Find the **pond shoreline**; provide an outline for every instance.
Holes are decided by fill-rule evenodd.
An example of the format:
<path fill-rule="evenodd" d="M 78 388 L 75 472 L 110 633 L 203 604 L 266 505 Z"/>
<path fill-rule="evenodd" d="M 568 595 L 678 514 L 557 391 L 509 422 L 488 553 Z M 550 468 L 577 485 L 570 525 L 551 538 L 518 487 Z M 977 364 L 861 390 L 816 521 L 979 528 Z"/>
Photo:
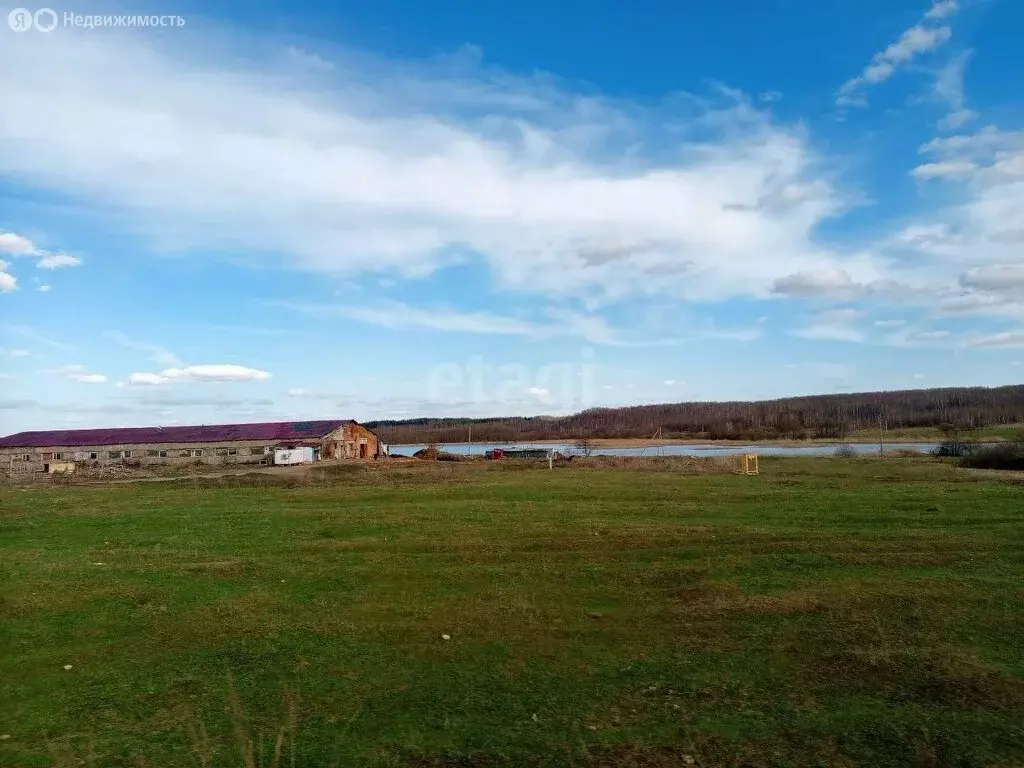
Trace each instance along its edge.
<path fill-rule="evenodd" d="M 760 448 L 837 448 L 844 445 L 867 446 L 878 446 L 879 441 L 860 437 L 848 439 L 829 439 L 797 440 L 787 439 L 754 441 L 734 440 L 621 438 L 594 438 L 590 440 L 595 449 L 622 449 L 683 447 L 717 449 L 730 448 L 737 449 L 745 447 Z M 475 446 L 521 448 L 532 446 L 574 446 L 577 441 L 570 439 L 543 439 L 516 441 L 489 441 L 436 443 L 439 450 L 448 446 Z M 902 446 L 936 445 L 938 441 L 933 439 L 905 437 L 885 437 L 883 446 L 897 450 Z M 427 443 L 391 444 L 390 449 L 423 448 Z M 1005 442 L 998 438 L 983 438 L 971 442 L 982 444 Z"/>

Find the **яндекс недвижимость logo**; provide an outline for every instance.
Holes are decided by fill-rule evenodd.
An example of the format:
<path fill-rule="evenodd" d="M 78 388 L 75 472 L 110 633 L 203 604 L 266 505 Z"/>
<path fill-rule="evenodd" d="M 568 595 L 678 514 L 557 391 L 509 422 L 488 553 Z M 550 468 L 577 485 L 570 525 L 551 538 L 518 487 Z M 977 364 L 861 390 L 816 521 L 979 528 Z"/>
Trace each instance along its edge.
<path fill-rule="evenodd" d="M 41 8 L 34 12 L 24 8 L 17 8 L 8 13 L 8 23 L 11 29 L 16 32 L 25 32 L 34 28 L 43 32 L 52 31 L 58 24 L 57 13 L 49 8 Z"/>

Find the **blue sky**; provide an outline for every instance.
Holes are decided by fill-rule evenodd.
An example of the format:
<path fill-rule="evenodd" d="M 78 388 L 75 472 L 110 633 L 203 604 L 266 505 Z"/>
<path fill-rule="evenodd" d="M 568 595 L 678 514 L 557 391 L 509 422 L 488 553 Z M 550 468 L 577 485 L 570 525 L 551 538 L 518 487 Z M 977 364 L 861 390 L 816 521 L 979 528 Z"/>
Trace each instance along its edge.
<path fill-rule="evenodd" d="M 0 25 L 0 431 L 108 425 L 203 423 L 339 416 L 356 418 L 563 413 L 591 406 L 704 399 L 755 399 L 813 392 L 1018 383 L 1024 370 L 1024 126 L 1018 83 L 1024 82 L 1024 5 L 1006 0 L 793 0 L 759 3 L 535 3 L 388 2 L 370 3 L 189 3 L 54 8 L 62 22 L 50 32 Z M 133 28 L 64 24 L 64 15 L 180 15 L 184 26 Z"/>

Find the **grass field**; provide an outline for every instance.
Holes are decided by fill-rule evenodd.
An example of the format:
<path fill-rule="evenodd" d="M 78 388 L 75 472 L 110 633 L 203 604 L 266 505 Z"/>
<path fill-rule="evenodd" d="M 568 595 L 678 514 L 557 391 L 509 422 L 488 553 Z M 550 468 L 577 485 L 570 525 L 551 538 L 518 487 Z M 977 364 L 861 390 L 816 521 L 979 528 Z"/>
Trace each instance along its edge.
<path fill-rule="evenodd" d="M 990 425 L 971 430 L 966 430 L 961 433 L 961 439 L 973 441 L 990 441 L 1011 440 L 1024 435 L 1024 425 L 1018 424 L 1009 424 L 1005 425 Z M 928 442 L 941 442 L 945 436 L 943 432 L 936 427 L 914 427 L 886 429 L 883 434 L 885 442 L 913 441 Z M 879 438 L 879 431 L 875 429 L 859 429 L 852 432 L 850 436 L 850 441 L 859 442 L 876 442 Z"/>
<path fill-rule="evenodd" d="M 673 463 L 648 463 L 649 470 L 517 468 L 497 465 L 398 466 L 333 472 L 312 483 L 250 485 L 242 478 L 0 491 L 0 766 L 269 766 L 312 766 L 573 765 L 1012 766 L 1024 761 L 1024 485 L 925 460 L 763 459 L 760 477 L 657 471 Z"/>

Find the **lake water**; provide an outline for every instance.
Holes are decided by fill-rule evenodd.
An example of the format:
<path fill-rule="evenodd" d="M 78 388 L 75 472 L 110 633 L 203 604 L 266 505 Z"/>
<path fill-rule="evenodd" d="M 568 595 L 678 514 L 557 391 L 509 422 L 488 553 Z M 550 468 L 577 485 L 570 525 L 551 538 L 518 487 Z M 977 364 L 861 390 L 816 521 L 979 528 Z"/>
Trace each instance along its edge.
<path fill-rule="evenodd" d="M 598 447 L 591 455 L 630 456 L 690 456 L 703 457 L 726 456 L 747 453 L 769 456 L 832 456 L 842 444 L 786 445 L 761 444 L 712 445 L 677 445 L 619 448 Z M 496 448 L 547 448 L 567 454 L 580 454 L 572 443 L 450 443 L 436 446 L 441 450 L 455 454 L 478 455 Z M 889 443 L 884 445 L 886 452 L 905 449 L 929 452 L 936 448 L 935 443 Z M 428 447 L 424 444 L 410 445 L 393 445 L 388 448 L 392 455 L 412 456 L 415 452 Z M 849 443 L 849 447 L 858 454 L 877 455 L 879 450 L 878 443 Z"/>

